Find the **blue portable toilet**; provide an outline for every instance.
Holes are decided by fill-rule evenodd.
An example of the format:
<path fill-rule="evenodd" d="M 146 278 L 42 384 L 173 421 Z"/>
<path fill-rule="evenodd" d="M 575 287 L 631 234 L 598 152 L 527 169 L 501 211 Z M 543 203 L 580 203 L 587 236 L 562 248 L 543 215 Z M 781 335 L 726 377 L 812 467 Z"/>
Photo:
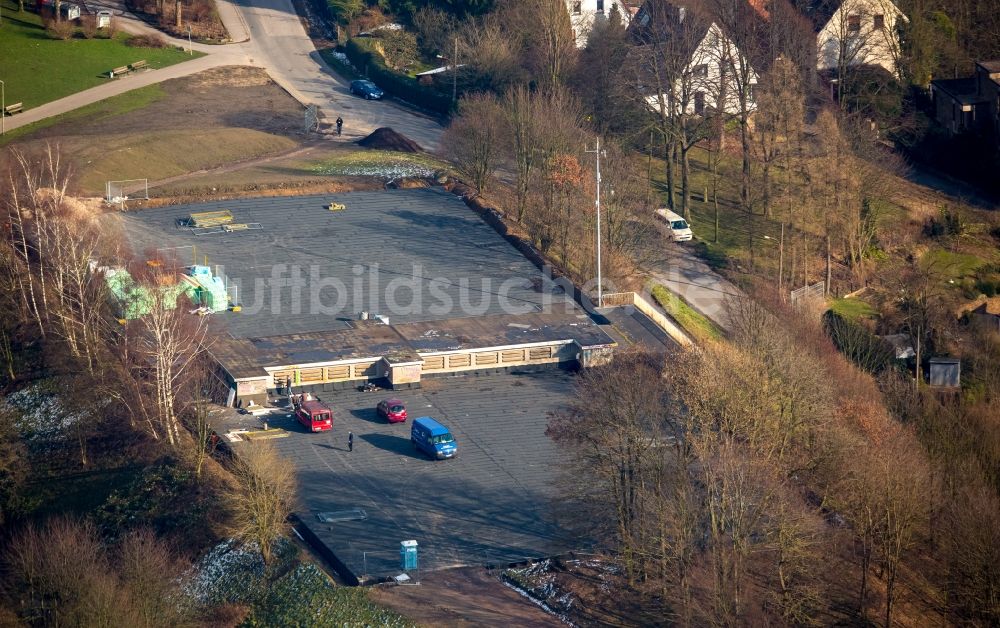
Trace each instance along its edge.
<path fill-rule="evenodd" d="M 418 567 L 418 544 L 416 540 L 407 540 L 401 542 L 401 547 L 400 551 L 401 559 L 401 569 L 405 571 L 416 570 Z"/>

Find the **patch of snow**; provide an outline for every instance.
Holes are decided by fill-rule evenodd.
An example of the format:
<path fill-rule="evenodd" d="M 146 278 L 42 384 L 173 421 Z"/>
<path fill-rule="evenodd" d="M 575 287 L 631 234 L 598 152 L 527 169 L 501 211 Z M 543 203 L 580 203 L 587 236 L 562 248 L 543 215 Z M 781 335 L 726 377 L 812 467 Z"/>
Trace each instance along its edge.
<path fill-rule="evenodd" d="M 434 174 L 434 170 L 426 166 L 409 162 L 389 162 L 381 164 L 347 165 L 339 165 L 317 168 L 316 173 L 328 175 L 353 176 L 361 176 L 378 178 L 390 181 L 402 178 L 431 178 Z"/>
<path fill-rule="evenodd" d="M 186 581 L 183 587 L 184 594 L 200 605 L 207 605 L 231 602 L 247 601 L 256 595 L 259 584 L 265 573 L 265 565 L 255 545 L 249 544 L 244 546 L 238 545 L 236 540 L 230 539 L 218 544 L 196 563 L 182 578 Z"/>
<path fill-rule="evenodd" d="M 575 627 L 575 624 L 569 618 L 562 614 L 557 612 L 544 602 L 537 599 L 528 592 L 515 584 L 505 577 L 501 580 L 505 586 L 510 588 L 517 593 L 549 614 L 557 618 L 568 626 Z"/>
<path fill-rule="evenodd" d="M 355 68 L 345 53 L 337 51 L 334 51 L 330 54 L 341 63 L 352 69 L 352 70 L 356 70 Z"/>
<path fill-rule="evenodd" d="M 41 441 L 62 438 L 73 425 L 85 418 L 86 413 L 81 411 L 73 412 L 66 409 L 58 394 L 44 383 L 38 383 L 12 393 L 0 401 L 0 405 L 7 409 L 14 411 L 17 416 L 15 423 L 20 434 L 29 441 Z"/>

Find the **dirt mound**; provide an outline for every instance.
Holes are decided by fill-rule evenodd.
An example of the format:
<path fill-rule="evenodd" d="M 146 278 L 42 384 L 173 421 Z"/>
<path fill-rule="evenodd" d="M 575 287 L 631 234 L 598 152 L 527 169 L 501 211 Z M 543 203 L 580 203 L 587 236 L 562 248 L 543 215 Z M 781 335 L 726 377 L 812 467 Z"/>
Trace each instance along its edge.
<path fill-rule="evenodd" d="M 414 141 L 395 131 L 389 127 L 383 127 L 377 129 L 369 135 L 357 142 L 360 145 L 369 148 L 402 152 L 413 153 L 422 152 L 423 149 Z"/>

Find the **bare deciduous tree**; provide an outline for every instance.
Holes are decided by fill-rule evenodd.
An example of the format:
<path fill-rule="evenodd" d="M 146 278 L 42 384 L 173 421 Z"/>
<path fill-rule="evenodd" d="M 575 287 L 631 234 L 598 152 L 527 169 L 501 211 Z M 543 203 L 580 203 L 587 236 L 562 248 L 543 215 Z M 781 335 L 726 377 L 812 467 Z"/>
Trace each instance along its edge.
<path fill-rule="evenodd" d="M 459 113 L 446 130 L 442 139 L 443 149 L 461 171 L 469 177 L 479 192 L 485 192 L 502 159 L 505 139 L 503 111 L 497 101 L 491 94 L 466 96 L 460 102 Z"/>
<path fill-rule="evenodd" d="M 270 562 L 275 543 L 286 531 L 295 497 L 296 483 L 294 468 L 281 458 L 272 444 L 266 441 L 248 443 L 239 449 L 234 457 L 232 469 L 236 484 L 230 496 L 234 512 L 233 520 L 234 534 L 245 541 L 256 544 L 266 564 Z"/>
<path fill-rule="evenodd" d="M 184 387 L 192 367 L 208 346 L 207 318 L 190 314 L 185 306 L 186 298 L 172 285 L 176 280 L 171 271 L 159 271 L 150 266 L 148 283 L 137 282 L 149 311 L 127 324 L 125 343 L 130 346 L 121 350 L 122 359 L 128 360 L 126 369 L 136 369 L 133 377 L 149 377 L 152 381 L 153 411 L 132 407 L 133 413 L 151 413 L 156 423 L 149 422 L 150 434 L 155 438 L 165 437 L 168 443 L 176 448 L 180 443 L 180 422 L 178 418 L 179 400 L 176 393 Z M 141 389 L 144 385 L 138 381 L 134 387 Z"/>

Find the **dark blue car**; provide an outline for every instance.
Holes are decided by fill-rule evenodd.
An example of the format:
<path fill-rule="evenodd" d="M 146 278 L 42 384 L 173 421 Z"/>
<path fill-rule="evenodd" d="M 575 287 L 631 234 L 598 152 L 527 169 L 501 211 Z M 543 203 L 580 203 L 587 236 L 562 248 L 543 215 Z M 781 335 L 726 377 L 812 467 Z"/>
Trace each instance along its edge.
<path fill-rule="evenodd" d="M 350 85 L 350 89 L 351 93 L 364 97 L 366 99 L 381 99 L 385 93 L 372 82 L 368 80 L 353 80 Z"/>

